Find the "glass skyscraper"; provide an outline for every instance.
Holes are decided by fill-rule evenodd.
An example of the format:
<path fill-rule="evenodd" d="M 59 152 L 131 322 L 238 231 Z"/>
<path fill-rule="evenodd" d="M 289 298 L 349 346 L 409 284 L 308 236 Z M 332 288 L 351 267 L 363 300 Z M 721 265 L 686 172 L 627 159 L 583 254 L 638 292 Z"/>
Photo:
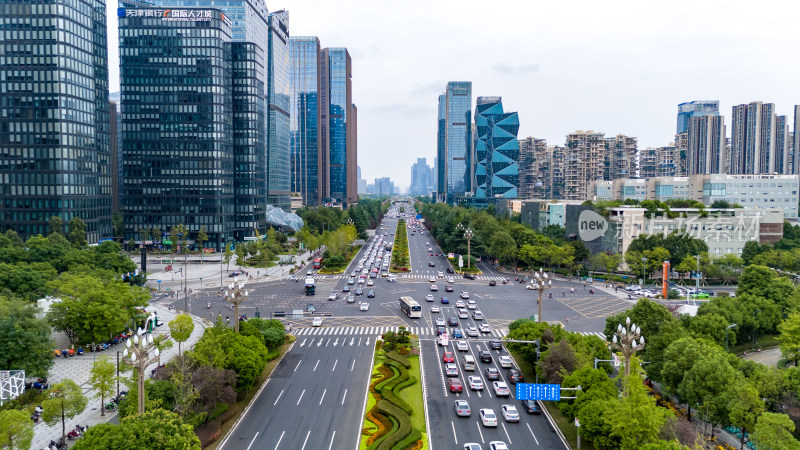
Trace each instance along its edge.
<path fill-rule="evenodd" d="M 58 216 L 66 223 L 73 217 L 80 217 L 87 225 L 87 239 L 90 244 L 113 237 L 111 218 L 111 193 L 107 40 L 104 0 L 76 0 L 71 2 L 52 3 L 24 1 L 0 2 L 0 232 L 10 229 L 18 232 L 23 239 L 38 234 L 47 235 L 49 217 Z"/>
<path fill-rule="evenodd" d="M 325 202 L 340 203 L 345 204 L 357 201 L 356 187 L 358 182 L 354 178 L 356 174 L 355 123 L 355 108 L 352 102 L 352 85 L 351 58 L 346 48 L 327 48 L 322 50 L 322 92 L 325 100 L 322 105 L 323 113 L 327 112 L 327 117 L 321 117 L 324 123 L 323 136 L 323 148 L 327 148 L 327 183 L 323 184 L 323 197 Z M 348 172 L 352 172 L 352 176 L 348 177 Z"/>
<path fill-rule="evenodd" d="M 714 116 L 719 116 L 719 101 L 713 100 L 715 101 L 699 101 L 685 102 L 678 105 L 677 125 L 676 134 L 679 134 L 687 132 L 689 128 L 689 122 L 691 118 L 709 115 Z"/>
<path fill-rule="evenodd" d="M 477 141 L 475 151 L 476 158 L 475 177 L 476 185 L 475 196 L 481 198 L 493 198 L 497 197 L 510 198 L 518 198 L 519 152 L 519 143 L 517 139 L 517 135 L 519 128 L 518 112 L 504 113 L 501 97 L 478 97 L 476 105 L 475 118 Z"/>
<path fill-rule="evenodd" d="M 471 82 L 449 82 L 443 95 L 439 95 L 439 127 L 440 131 L 439 158 L 439 196 L 441 200 L 452 204 L 457 196 L 462 196 L 471 191 L 472 173 L 471 155 L 472 151 Z M 441 116 L 444 112 L 444 124 L 441 123 Z M 444 133 L 443 142 L 441 137 L 442 128 Z"/>
<path fill-rule="evenodd" d="M 290 138 L 291 160 L 291 191 L 301 194 L 304 206 L 314 206 L 319 204 L 320 199 L 319 178 L 318 171 L 321 167 L 319 163 L 320 87 L 320 43 L 318 37 L 290 37 L 289 44 L 291 57 L 290 86 Z"/>
<path fill-rule="evenodd" d="M 286 211 L 290 211 L 290 186 L 291 182 L 290 165 L 290 142 L 289 131 L 290 114 L 289 110 L 290 86 L 290 72 L 291 60 L 289 46 L 289 13 L 283 10 L 269 14 L 268 19 L 269 28 L 268 39 L 268 85 L 267 102 L 268 106 L 267 127 L 267 190 L 269 203 Z"/>

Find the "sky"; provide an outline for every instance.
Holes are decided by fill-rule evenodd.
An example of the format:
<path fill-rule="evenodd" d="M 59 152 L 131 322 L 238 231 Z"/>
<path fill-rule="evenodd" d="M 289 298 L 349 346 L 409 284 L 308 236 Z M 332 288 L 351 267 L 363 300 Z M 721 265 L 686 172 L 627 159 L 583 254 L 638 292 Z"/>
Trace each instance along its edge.
<path fill-rule="evenodd" d="M 519 138 L 531 136 L 547 139 L 549 145 L 563 145 L 567 134 L 576 130 L 595 130 L 611 135 L 622 134 L 638 137 L 639 148 L 663 146 L 674 140 L 678 103 L 695 100 L 718 100 L 729 131 L 732 105 L 760 101 L 775 103 L 778 114 L 787 115 L 793 124 L 793 104 L 800 104 L 800 61 L 797 57 L 800 29 L 796 24 L 800 3 L 792 1 L 689 0 L 655 1 L 572 1 L 512 0 L 493 2 L 466 0 L 267 0 L 269 11 L 289 10 L 291 36 L 317 35 L 323 47 L 347 47 L 352 57 L 353 101 L 358 106 L 358 163 L 366 180 L 388 176 L 399 186 L 408 188 L 411 165 L 424 156 L 432 167 L 436 152 L 437 102 L 448 81 L 473 81 L 473 106 L 478 96 L 502 96 L 505 111 L 518 111 L 520 120 Z M 109 6 L 110 91 L 119 91 L 117 9 L 112 1 Z"/>

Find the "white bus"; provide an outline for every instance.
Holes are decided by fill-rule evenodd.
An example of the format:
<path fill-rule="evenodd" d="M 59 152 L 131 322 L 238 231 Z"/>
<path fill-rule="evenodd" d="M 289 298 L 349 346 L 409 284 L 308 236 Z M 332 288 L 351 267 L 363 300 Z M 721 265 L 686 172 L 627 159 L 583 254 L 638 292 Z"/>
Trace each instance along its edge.
<path fill-rule="evenodd" d="M 413 318 L 419 318 L 422 316 L 421 307 L 417 301 L 410 297 L 400 297 L 400 308 L 408 317 Z"/>

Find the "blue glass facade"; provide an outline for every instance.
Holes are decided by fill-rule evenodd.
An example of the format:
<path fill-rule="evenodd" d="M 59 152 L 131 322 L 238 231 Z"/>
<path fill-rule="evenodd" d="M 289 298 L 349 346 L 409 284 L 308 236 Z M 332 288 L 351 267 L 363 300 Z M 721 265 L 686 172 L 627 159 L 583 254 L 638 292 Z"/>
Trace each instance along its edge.
<path fill-rule="evenodd" d="M 47 235 L 49 217 L 58 216 L 66 223 L 73 217 L 80 217 L 87 225 L 87 241 L 93 243 L 112 237 L 111 212 L 111 190 L 107 45 L 105 0 L 77 0 L 68 2 L 0 1 L 0 231 L 16 230 L 23 239 L 38 234 Z"/>
<path fill-rule="evenodd" d="M 290 114 L 289 109 L 290 87 L 290 72 L 291 60 L 289 46 L 289 15 L 287 11 L 279 11 L 269 14 L 268 19 L 269 26 L 268 43 L 269 56 L 268 61 L 268 85 L 267 102 L 268 106 L 267 127 L 267 190 L 269 203 L 286 211 L 290 211 L 290 186 L 291 180 L 290 167 Z"/>
<path fill-rule="evenodd" d="M 445 173 L 447 165 L 446 160 L 447 155 L 445 142 L 446 130 L 446 109 L 447 105 L 446 98 L 446 94 L 441 94 L 438 99 L 437 132 L 437 159 L 435 164 L 436 174 L 436 192 L 440 195 L 440 199 L 447 194 Z"/>
<path fill-rule="evenodd" d="M 501 97 L 478 97 L 476 105 L 475 120 L 477 139 L 475 152 L 477 162 L 475 170 L 476 187 L 475 192 L 475 197 L 496 198 L 494 197 L 513 198 L 518 197 L 519 153 L 519 142 L 517 138 L 519 127 L 518 112 L 504 113 Z"/>
<path fill-rule="evenodd" d="M 470 160 L 472 149 L 471 82 L 448 82 L 444 96 L 444 109 L 445 115 L 443 148 L 444 152 L 443 162 L 440 166 L 439 184 L 445 189 L 440 191 L 440 198 L 449 203 L 453 203 L 456 197 L 471 191 L 472 174 Z"/>
<path fill-rule="evenodd" d="M 679 104 L 678 108 L 676 135 L 687 132 L 689 128 L 689 122 L 691 118 L 709 115 L 715 116 L 719 116 L 719 101 L 693 101 Z"/>
<path fill-rule="evenodd" d="M 348 198 L 348 184 L 355 186 L 356 180 L 348 180 L 348 152 L 355 143 L 349 140 L 352 133 L 352 126 L 349 122 L 349 115 L 353 109 L 351 101 L 351 62 L 349 52 L 344 48 L 331 48 L 323 50 L 323 59 L 327 61 L 328 95 L 328 119 L 327 123 L 328 153 L 328 193 L 323 196 L 332 201 L 346 203 Z"/>
<path fill-rule="evenodd" d="M 290 37 L 289 43 L 291 60 L 290 85 L 290 126 L 291 190 L 301 195 L 305 206 L 319 205 L 320 195 L 318 171 L 320 167 L 319 161 L 320 87 L 320 43 L 317 37 Z"/>

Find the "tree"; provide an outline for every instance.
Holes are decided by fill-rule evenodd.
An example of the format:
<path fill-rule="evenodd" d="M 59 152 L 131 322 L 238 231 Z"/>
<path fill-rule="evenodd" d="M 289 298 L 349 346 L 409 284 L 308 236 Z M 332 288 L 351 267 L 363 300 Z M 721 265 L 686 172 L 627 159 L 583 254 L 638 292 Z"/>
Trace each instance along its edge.
<path fill-rule="evenodd" d="M 783 357 L 793 361 L 796 367 L 800 358 L 800 313 L 791 313 L 787 319 L 783 320 L 778 327 L 780 344 L 779 344 Z"/>
<path fill-rule="evenodd" d="M 196 387 L 198 395 L 198 400 L 195 404 L 196 408 L 199 412 L 209 414 L 213 412 L 218 404 L 223 403 L 233 403 L 236 399 L 236 393 L 234 389 L 236 382 L 236 374 L 233 370 L 221 369 L 210 366 L 202 366 L 194 369 L 192 376 L 192 384 Z"/>
<path fill-rule="evenodd" d="M 713 202 L 712 203 L 710 207 L 712 208 L 716 208 L 725 209 L 730 208 L 730 203 L 727 201 L 722 199 L 718 199 Z"/>
<path fill-rule="evenodd" d="M 576 400 L 563 400 L 558 403 L 558 407 L 564 415 L 571 419 L 575 416 L 577 411 L 590 402 L 598 399 L 605 400 L 616 397 L 618 394 L 615 384 L 609 377 L 605 370 L 595 369 L 590 366 L 586 366 L 575 371 L 563 379 L 561 383 L 562 387 L 573 388 L 581 385 L 582 390 L 577 396 Z"/>
<path fill-rule="evenodd" d="M 501 231 L 493 235 L 489 249 L 490 254 L 502 262 L 509 262 L 515 258 L 517 251 L 517 245 L 513 238 L 505 231 Z"/>
<path fill-rule="evenodd" d="M 193 377 L 187 359 L 179 357 L 175 364 L 175 369 L 170 378 L 174 386 L 174 395 L 175 393 L 174 406 L 175 412 L 185 419 L 191 414 L 193 405 L 199 396 L 199 393 L 192 381 Z"/>
<path fill-rule="evenodd" d="M 613 399 L 595 399 L 587 403 L 577 410 L 576 416 L 579 420 L 581 426 L 578 429 L 578 433 L 586 439 L 592 442 L 595 448 L 619 448 L 620 444 L 618 438 L 612 435 L 612 430 L 606 418 L 616 413 L 615 409 L 617 405 Z"/>
<path fill-rule="evenodd" d="M 168 326 L 170 329 L 170 333 L 173 339 L 178 342 L 179 358 L 181 354 L 181 344 L 189 339 L 194 329 L 194 323 L 188 314 L 182 314 L 175 317 L 172 321 L 168 322 Z"/>
<path fill-rule="evenodd" d="M 112 222 L 113 232 L 115 237 L 120 237 L 124 236 L 124 218 L 122 212 L 112 212 Z"/>
<path fill-rule="evenodd" d="M 48 223 L 49 233 L 47 234 L 59 234 L 63 235 L 63 220 L 58 216 L 51 216 Z"/>
<path fill-rule="evenodd" d="M 186 423 L 176 414 L 159 408 L 142 414 L 121 419 L 119 425 L 114 425 L 107 423 L 100 424 L 87 430 L 83 437 L 75 443 L 73 450 L 116 449 L 131 448 L 131 443 L 135 443 L 137 448 L 155 448 L 165 450 L 200 450 L 200 441 L 194 432 L 192 426 Z"/>
<path fill-rule="evenodd" d="M 115 384 L 118 378 L 115 376 L 116 370 L 115 364 L 111 362 L 107 356 L 103 356 L 95 361 L 90 372 L 90 376 L 89 383 L 96 392 L 101 401 L 101 416 L 105 416 L 105 399 L 110 397 L 114 392 Z"/>
<path fill-rule="evenodd" d="M 655 404 L 655 399 L 649 396 L 643 383 L 638 373 L 632 373 L 629 377 L 623 377 L 624 390 L 629 394 L 613 400 L 616 405 L 613 409 L 613 413 L 606 416 L 605 419 L 610 429 L 611 435 L 617 438 L 622 449 L 639 449 L 645 444 L 658 442 L 658 434 L 672 412 Z M 634 356 L 632 360 L 632 366 L 634 361 L 639 359 Z"/>
<path fill-rule="evenodd" d="M 170 238 L 172 243 L 171 247 L 173 252 L 177 251 L 178 241 L 181 245 L 181 251 L 186 251 L 185 247 L 186 241 L 188 238 L 189 232 L 183 223 L 172 227 L 169 232 Z"/>
<path fill-rule="evenodd" d="M 556 346 L 549 349 L 543 356 L 542 360 L 539 364 L 539 368 L 542 372 L 542 376 L 547 383 L 560 384 L 564 377 L 574 371 L 576 363 L 576 355 L 570 344 L 565 339 L 558 342 Z"/>
<path fill-rule="evenodd" d="M 226 245 L 224 251 L 223 256 L 223 260 L 226 264 L 226 270 L 230 271 L 229 270 L 229 265 L 234 253 L 230 248 L 230 247 Z"/>
<path fill-rule="evenodd" d="M 21 410 L 8 409 L 0 412 L 0 448 L 12 450 L 25 450 L 30 448 L 34 434 L 33 423 L 28 412 Z"/>
<path fill-rule="evenodd" d="M 744 246 L 741 255 L 741 257 L 745 265 L 750 265 L 752 259 L 756 257 L 762 251 L 760 246 L 758 242 L 754 241 L 747 241 Z"/>
<path fill-rule="evenodd" d="M 732 388 L 733 393 L 733 400 L 730 406 L 729 418 L 732 425 L 738 426 L 742 431 L 742 435 L 739 449 L 743 450 L 744 444 L 744 435 L 748 432 L 752 432 L 758 418 L 765 408 L 764 402 L 760 399 L 758 391 L 748 382 L 742 382 Z"/>
<path fill-rule="evenodd" d="M 207 232 L 206 226 L 202 226 L 198 232 L 196 238 L 196 242 L 197 242 L 201 252 L 201 265 L 203 261 L 204 247 L 204 243 L 208 241 L 209 239 Z"/>
<path fill-rule="evenodd" d="M 800 449 L 800 443 L 791 435 L 795 428 L 795 424 L 786 414 L 763 412 L 759 417 L 755 426 L 751 439 L 759 450 L 796 450 Z"/>
<path fill-rule="evenodd" d="M 10 300 L 0 297 L 0 367 L 8 369 L 25 370 L 27 376 L 45 377 L 53 364 L 53 344 L 50 338 L 50 329 L 45 320 L 36 317 L 36 309 L 20 300 Z"/>
<path fill-rule="evenodd" d="M 79 216 L 73 216 L 68 223 L 68 239 L 73 247 L 80 249 L 87 247 L 86 234 L 86 224 Z"/>
<path fill-rule="evenodd" d="M 60 421 L 62 425 L 62 440 L 66 440 L 66 420 L 71 419 L 84 411 L 87 405 L 88 401 L 82 392 L 82 388 L 73 381 L 69 379 L 64 380 L 51 386 L 46 392 L 45 399 L 42 403 L 43 412 L 42 417 L 45 422 L 50 425 L 54 425 Z"/>

